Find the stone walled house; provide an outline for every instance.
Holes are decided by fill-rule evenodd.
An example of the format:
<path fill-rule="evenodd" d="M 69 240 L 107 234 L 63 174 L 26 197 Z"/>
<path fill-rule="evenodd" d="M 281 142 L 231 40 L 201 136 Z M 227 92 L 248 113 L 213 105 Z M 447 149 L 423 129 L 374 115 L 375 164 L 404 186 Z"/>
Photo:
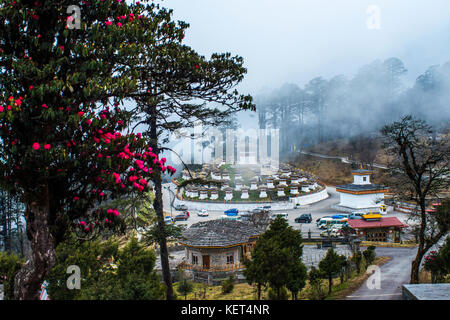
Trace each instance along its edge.
<path fill-rule="evenodd" d="M 182 233 L 182 238 L 179 242 L 185 249 L 185 255 L 184 260 L 179 266 L 190 274 L 197 281 L 201 281 L 210 283 L 213 279 L 222 279 L 234 274 L 239 273 L 243 268 L 243 257 L 249 257 L 258 237 L 263 231 L 252 224 L 247 222 L 223 219 L 213 220 L 205 221 L 194 224 Z"/>

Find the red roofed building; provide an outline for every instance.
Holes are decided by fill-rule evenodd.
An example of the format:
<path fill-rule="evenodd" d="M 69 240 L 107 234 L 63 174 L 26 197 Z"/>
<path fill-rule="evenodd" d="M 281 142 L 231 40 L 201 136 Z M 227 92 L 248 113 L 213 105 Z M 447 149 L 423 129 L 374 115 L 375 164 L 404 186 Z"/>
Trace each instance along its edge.
<path fill-rule="evenodd" d="M 404 224 L 395 217 L 388 217 L 384 218 L 377 220 L 368 221 L 364 219 L 349 219 L 348 222 L 349 226 L 355 231 L 358 236 L 364 237 L 366 241 L 389 242 L 400 242 L 400 233 L 403 227 L 404 228 L 408 226 Z"/>

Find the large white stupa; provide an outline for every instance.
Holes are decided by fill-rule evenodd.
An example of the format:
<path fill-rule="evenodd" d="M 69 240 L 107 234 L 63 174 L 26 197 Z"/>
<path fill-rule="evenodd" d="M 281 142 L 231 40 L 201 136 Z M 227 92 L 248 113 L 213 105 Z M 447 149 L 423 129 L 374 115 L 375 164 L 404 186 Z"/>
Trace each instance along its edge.
<path fill-rule="evenodd" d="M 381 206 L 384 205 L 384 193 L 390 191 L 388 187 L 371 183 L 370 178 L 373 172 L 362 168 L 357 170 L 353 170 L 352 173 L 354 180 L 352 184 L 349 184 L 336 186 L 336 190 L 340 196 L 340 200 L 339 207 L 346 209 L 351 209 L 347 211 L 355 211 L 359 210 L 364 211 L 379 211 Z"/>

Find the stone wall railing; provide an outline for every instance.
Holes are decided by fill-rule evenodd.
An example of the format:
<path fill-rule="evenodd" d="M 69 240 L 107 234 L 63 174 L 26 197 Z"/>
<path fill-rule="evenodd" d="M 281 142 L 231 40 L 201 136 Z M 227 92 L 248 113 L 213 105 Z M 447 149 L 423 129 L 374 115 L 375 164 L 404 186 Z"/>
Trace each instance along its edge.
<path fill-rule="evenodd" d="M 240 263 L 221 265 L 213 265 L 208 268 L 203 267 L 205 266 L 199 265 L 191 264 L 185 261 L 183 261 L 177 266 L 180 268 L 188 270 L 197 271 L 221 272 L 237 270 L 245 268 L 244 267 L 244 265 Z"/>

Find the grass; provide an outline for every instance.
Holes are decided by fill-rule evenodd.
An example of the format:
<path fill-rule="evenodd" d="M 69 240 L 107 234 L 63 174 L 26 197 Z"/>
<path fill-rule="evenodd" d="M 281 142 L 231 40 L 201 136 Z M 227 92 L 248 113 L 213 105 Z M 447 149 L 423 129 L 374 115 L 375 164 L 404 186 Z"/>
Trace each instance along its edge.
<path fill-rule="evenodd" d="M 394 243 L 388 242 L 378 242 L 366 241 L 362 241 L 360 245 L 362 247 L 374 246 L 379 247 L 389 247 L 408 248 L 413 248 L 418 246 L 419 245 L 413 242 Z"/>
<path fill-rule="evenodd" d="M 232 292 L 227 294 L 223 294 L 221 285 L 212 286 L 193 282 L 193 292 L 187 295 L 186 300 L 256 300 L 256 288 L 246 283 L 236 283 Z M 333 286 L 331 295 L 325 298 L 328 300 L 340 300 L 344 299 L 354 291 L 359 288 L 370 275 L 362 271 L 360 275 L 354 270 L 351 275 L 350 279 L 341 284 L 339 278 L 333 279 Z M 311 290 L 311 288 L 308 281 L 306 281 L 306 285 L 298 295 L 298 300 L 308 300 Z M 374 264 L 380 266 L 390 260 L 392 258 L 380 256 L 375 258 Z M 263 290 L 261 294 L 261 300 L 268 300 L 268 292 Z M 326 292 L 328 289 L 328 281 L 324 279 L 323 282 L 323 287 Z M 185 297 L 177 293 L 179 300 L 184 300 Z M 174 283 L 174 291 L 177 292 L 178 283 Z M 206 293 L 205 298 L 203 298 L 203 293 Z"/>
<path fill-rule="evenodd" d="M 194 288 L 192 293 L 188 294 L 185 299 L 189 300 L 254 300 L 254 288 L 247 283 L 243 283 L 235 284 L 232 292 L 227 294 L 223 294 L 221 285 L 211 286 L 207 286 L 201 283 L 193 283 Z M 178 295 L 177 299 L 184 300 L 185 298 L 176 291 L 179 283 L 174 283 L 174 289 Z M 203 292 L 207 293 L 205 299 L 202 296 Z"/>
<path fill-rule="evenodd" d="M 419 283 L 431 283 L 431 272 L 423 269 L 419 271 Z M 443 283 L 450 283 L 450 274 L 447 274 L 444 278 Z"/>

